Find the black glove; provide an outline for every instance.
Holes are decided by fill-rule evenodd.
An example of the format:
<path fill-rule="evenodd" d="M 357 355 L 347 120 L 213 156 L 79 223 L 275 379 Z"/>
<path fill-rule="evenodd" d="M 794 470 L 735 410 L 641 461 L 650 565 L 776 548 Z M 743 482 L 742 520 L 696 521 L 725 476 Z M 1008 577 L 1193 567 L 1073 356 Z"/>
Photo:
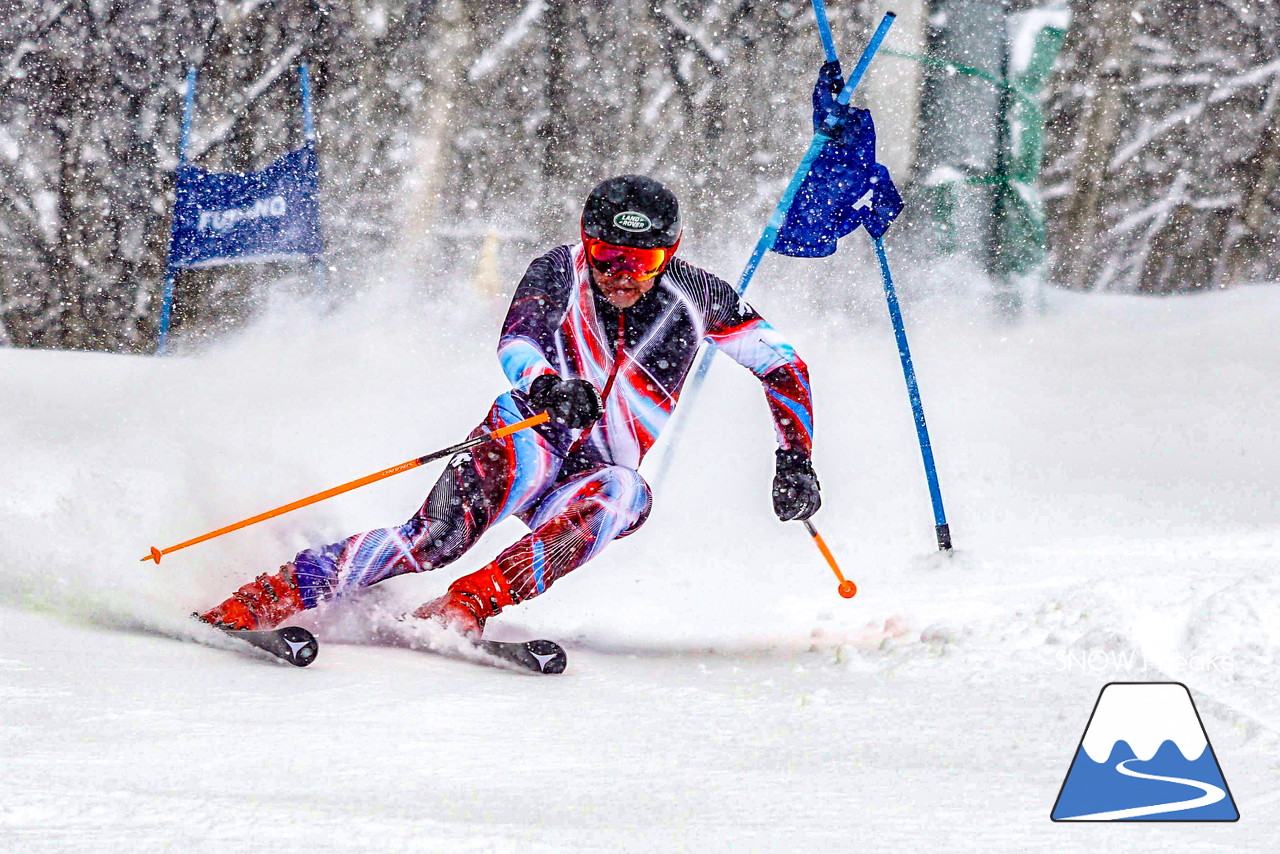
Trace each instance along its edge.
<path fill-rule="evenodd" d="M 803 451 L 778 449 L 776 453 L 776 473 L 773 483 L 772 494 L 775 513 L 781 521 L 802 520 L 810 518 L 821 506 L 820 485 L 807 454 Z"/>
<path fill-rule="evenodd" d="M 553 423 L 567 428 L 578 429 L 588 427 L 601 417 L 603 410 L 602 400 L 596 388 L 585 380 L 578 379 L 564 380 L 554 374 L 545 374 L 533 379 L 528 396 L 530 402 L 535 409 L 544 410 L 549 414 Z"/>

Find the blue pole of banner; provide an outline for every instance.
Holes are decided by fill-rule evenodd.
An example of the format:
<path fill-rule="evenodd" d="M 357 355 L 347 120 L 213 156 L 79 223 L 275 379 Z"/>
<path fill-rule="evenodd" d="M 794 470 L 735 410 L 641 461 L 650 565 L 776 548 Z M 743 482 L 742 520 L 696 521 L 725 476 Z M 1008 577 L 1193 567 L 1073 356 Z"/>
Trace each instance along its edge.
<path fill-rule="evenodd" d="M 821 40 L 823 45 L 825 56 L 827 62 L 834 62 L 838 59 L 826 10 L 824 0 L 812 0 L 813 6 Z"/>
<path fill-rule="evenodd" d="M 740 296 L 744 295 L 765 253 L 774 246 L 795 196 L 826 143 L 838 133 L 842 121 L 841 116 L 865 73 L 896 17 L 893 12 L 886 12 L 837 98 L 837 107 L 828 116 L 822 127 L 814 135 L 806 152 L 771 216 L 744 269 L 735 288 Z M 687 413 L 704 382 L 716 352 L 714 345 L 708 343 L 699 359 L 696 370 L 683 397 L 683 407 Z M 674 447 L 681 434 L 681 424 L 677 424 L 672 431 L 660 460 L 655 482 L 660 484 L 665 478 L 670 466 Z M 820 21 L 825 21 L 825 11 L 820 17 Z"/>
<path fill-rule="evenodd" d="M 327 293 L 326 265 L 323 256 L 317 256 L 313 261 L 316 286 L 318 291 L 322 294 Z"/>
<path fill-rule="evenodd" d="M 312 106 L 311 83 L 308 63 L 301 63 L 299 68 L 301 102 L 303 122 L 304 138 L 307 143 L 315 143 L 315 132 Z M 313 262 L 316 287 L 319 293 L 327 293 L 326 266 L 322 255 L 316 257 Z"/>
<path fill-rule="evenodd" d="M 159 332 L 156 355 L 164 355 L 167 342 L 168 329 L 170 324 L 173 293 L 175 285 L 176 271 L 171 265 L 167 265 L 164 283 L 163 298 Z"/>
<path fill-rule="evenodd" d="M 307 142 L 313 142 L 315 137 L 311 97 L 311 87 L 308 63 L 301 63 L 300 68 L 300 79 L 301 97 L 304 131 L 304 137 Z"/>
<path fill-rule="evenodd" d="M 883 242 L 879 237 L 873 239 L 881 270 L 884 289 L 912 409 L 935 519 L 935 531 L 939 548 L 944 551 L 952 549 L 951 539 L 940 490 L 932 448 L 899 303 L 896 294 Z"/>
<path fill-rule="evenodd" d="M 176 278 L 176 270 L 172 263 L 173 224 L 171 220 L 170 249 L 167 259 L 157 346 L 156 350 L 157 354 L 163 354 L 166 346 L 169 327 L 171 320 L 173 295 Z M 197 71 L 194 66 L 188 69 L 184 99 L 184 106 L 178 151 L 178 164 L 179 170 L 187 164 L 187 155 L 194 108 Z"/>
<path fill-rule="evenodd" d="M 179 165 L 186 165 L 190 133 L 193 118 L 197 73 L 197 69 L 193 66 L 188 69 L 186 89 L 184 96 L 184 108 L 179 146 Z"/>

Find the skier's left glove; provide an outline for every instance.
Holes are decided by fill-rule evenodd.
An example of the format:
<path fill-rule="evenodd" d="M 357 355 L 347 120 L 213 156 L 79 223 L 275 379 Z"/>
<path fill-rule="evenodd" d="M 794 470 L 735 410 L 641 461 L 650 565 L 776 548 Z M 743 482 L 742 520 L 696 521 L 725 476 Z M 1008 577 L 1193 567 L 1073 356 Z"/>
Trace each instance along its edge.
<path fill-rule="evenodd" d="M 773 481 L 772 494 L 775 513 L 781 521 L 804 520 L 809 518 L 821 507 L 820 485 L 812 466 L 809 455 L 803 451 L 795 449 L 777 449 L 776 454 L 776 474 Z"/>

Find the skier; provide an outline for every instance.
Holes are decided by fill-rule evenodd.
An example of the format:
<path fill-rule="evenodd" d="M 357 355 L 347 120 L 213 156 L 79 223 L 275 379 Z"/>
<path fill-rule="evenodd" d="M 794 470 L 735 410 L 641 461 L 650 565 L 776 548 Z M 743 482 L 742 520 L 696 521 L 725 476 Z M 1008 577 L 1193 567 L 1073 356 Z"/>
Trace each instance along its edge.
<path fill-rule="evenodd" d="M 418 512 L 401 527 L 372 530 L 298 555 L 275 575 L 262 575 L 201 616 L 206 622 L 232 629 L 267 629 L 300 611 L 401 574 L 441 568 L 462 556 L 492 524 L 514 514 L 532 529 L 483 568 L 454 581 L 443 596 L 418 608 L 412 616 L 432 620 L 473 639 L 479 639 L 486 620 L 503 609 L 541 594 L 557 580 L 593 558 L 611 541 L 631 534 L 644 523 L 651 505 L 651 491 L 637 469 L 672 413 L 700 342 L 705 338 L 761 379 L 779 439 L 772 499 L 780 520 L 807 519 L 820 507 L 819 483 L 811 465 L 812 409 L 807 368 L 788 343 L 725 282 L 675 256 L 683 232 L 676 198 L 664 185 L 644 176 L 623 175 L 601 182 L 587 197 L 581 221 L 581 242 L 556 248 L 532 262 L 517 288 L 503 326 L 497 354 L 513 389 L 499 396 L 474 437 L 547 411 L 549 422 L 455 455 Z"/>

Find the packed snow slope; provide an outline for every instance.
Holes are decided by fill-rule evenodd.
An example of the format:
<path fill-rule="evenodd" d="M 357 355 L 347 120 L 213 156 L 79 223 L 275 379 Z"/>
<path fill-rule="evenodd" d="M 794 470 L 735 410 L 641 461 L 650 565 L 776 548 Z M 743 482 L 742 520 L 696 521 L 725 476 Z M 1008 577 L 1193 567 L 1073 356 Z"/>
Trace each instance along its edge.
<path fill-rule="evenodd" d="M 160 567 L 138 561 L 151 545 L 163 546 L 460 440 L 505 386 L 493 353 L 501 306 L 456 308 L 387 291 L 322 315 L 286 299 L 234 338 L 162 359 L 0 349 L 0 850 L 7 851 L 916 851 L 1273 851 L 1280 834 L 1280 548 L 1278 423 L 1280 286 L 1258 286 L 1178 299 L 1051 295 L 1046 312 L 1015 326 L 994 326 L 967 302 L 907 302 L 908 323 L 957 550 L 946 557 L 935 552 L 929 502 L 892 334 L 883 313 L 845 322 L 778 294 L 758 293 L 757 307 L 788 333 L 810 365 L 817 406 L 817 464 L 826 502 L 814 521 L 861 591 L 847 601 L 801 526 L 776 522 L 769 504 L 773 435 L 758 383 L 722 358 L 713 371 L 645 527 L 548 592 L 493 621 L 495 638 L 554 637 L 569 649 L 569 670 L 561 677 L 528 676 L 366 642 L 371 619 L 411 608 L 486 561 L 523 530 L 508 520 L 449 570 L 392 580 L 345 607 L 304 617 L 323 642 L 318 662 L 303 671 L 168 637 L 190 635 L 186 616 L 310 545 L 408 518 L 440 470 L 422 469 L 166 558 Z M 1115 680 L 1183 681 L 1190 687 L 1242 818 L 1235 824 L 1059 825 L 1048 817 L 1101 686 Z"/>

